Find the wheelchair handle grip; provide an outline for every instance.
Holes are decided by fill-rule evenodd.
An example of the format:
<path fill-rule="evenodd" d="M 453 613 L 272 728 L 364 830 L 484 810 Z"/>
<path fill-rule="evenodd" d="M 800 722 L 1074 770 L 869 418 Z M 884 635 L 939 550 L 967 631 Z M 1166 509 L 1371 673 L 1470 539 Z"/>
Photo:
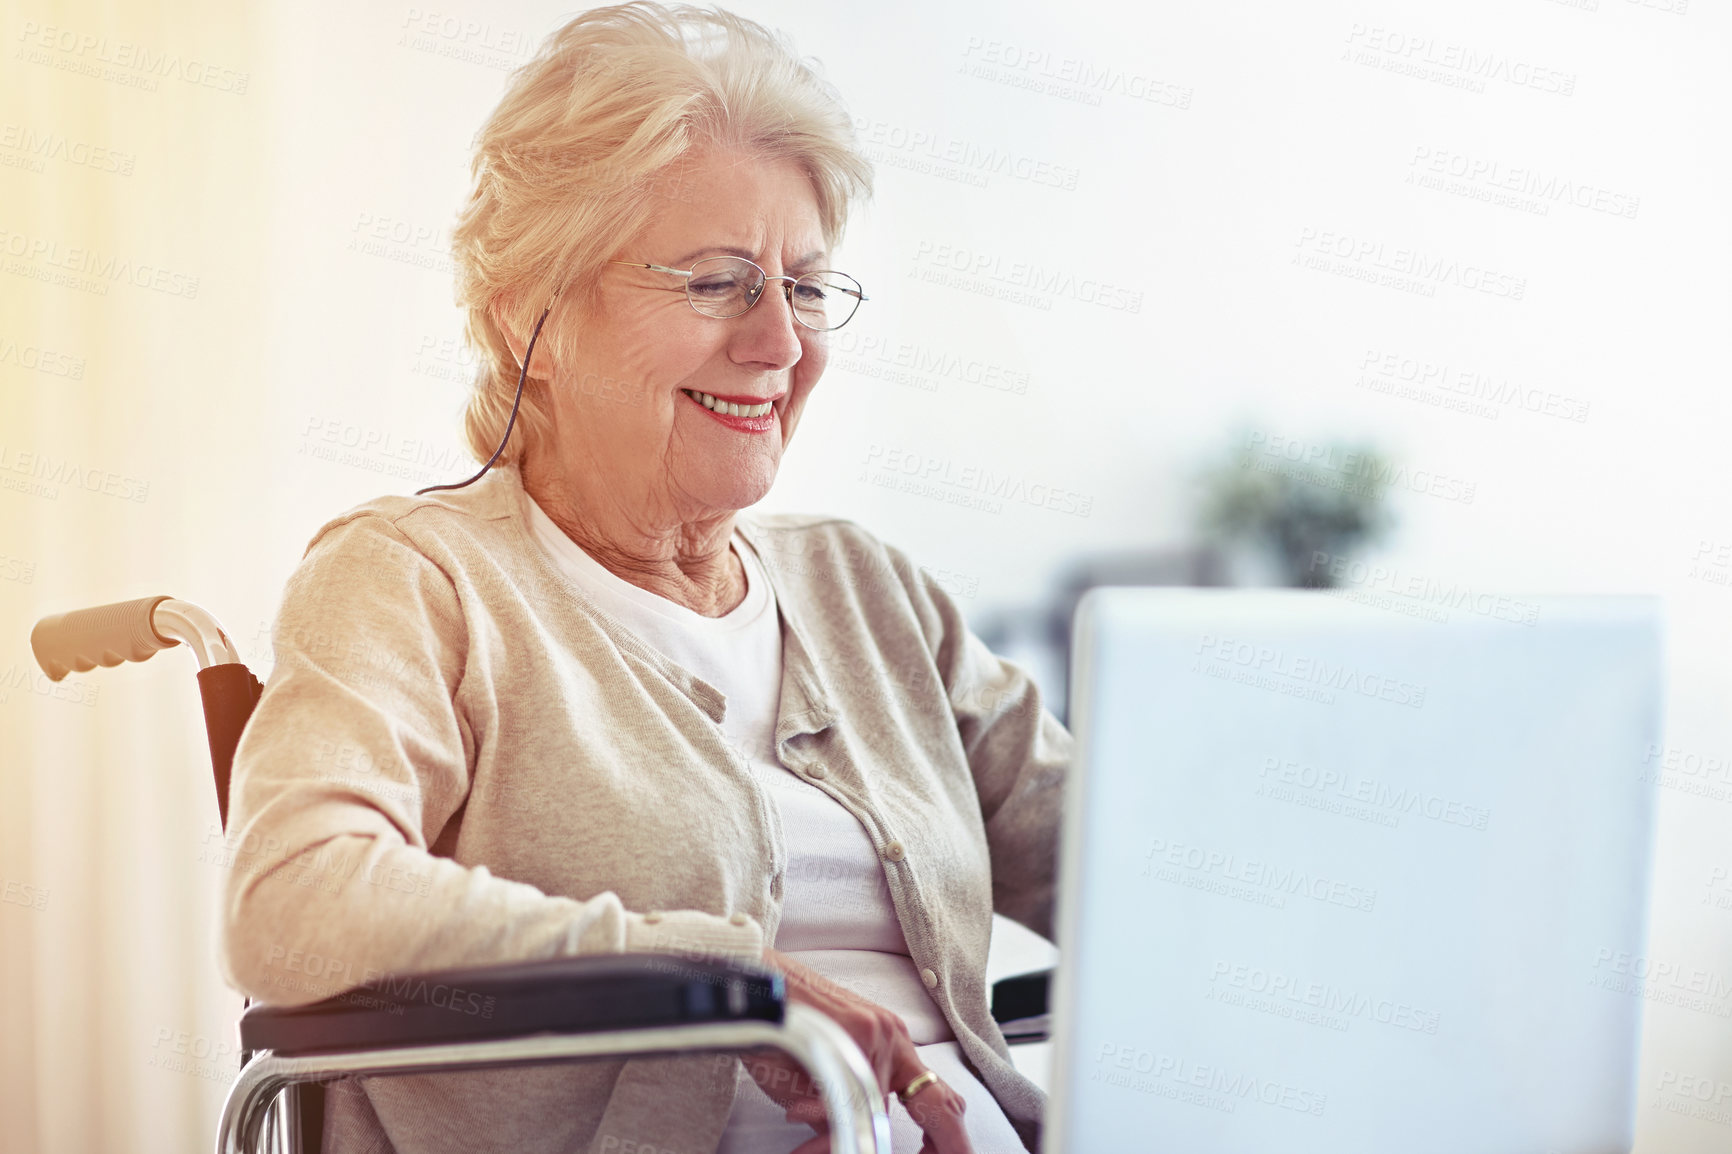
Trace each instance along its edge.
<path fill-rule="evenodd" d="M 65 612 L 40 619 L 31 632 L 31 646 L 38 663 L 51 681 L 59 681 L 71 671 L 85 672 L 99 666 L 115 666 L 127 661 L 144 661 L 160 650 L 180 643 L 161 636 L 152 625 L 152 614 L 158 604 L 171 599 L 167 594 Z"/>

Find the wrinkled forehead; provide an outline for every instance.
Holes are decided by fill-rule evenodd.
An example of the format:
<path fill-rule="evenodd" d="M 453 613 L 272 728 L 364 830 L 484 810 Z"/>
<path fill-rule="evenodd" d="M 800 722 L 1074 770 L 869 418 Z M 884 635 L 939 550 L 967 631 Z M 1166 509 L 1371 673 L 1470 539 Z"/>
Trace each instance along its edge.
<path fill-rule="evenodd" d="M 810 265 L 828 253 L 816 187 L 809 173 L 795 161 L 743 150 L 708 148 L 691 152 L 659 173 L 648 187 L 653 207 L 642 230 L 625 246 L 639 252 L 645 244 L 656 248 L 655 259 L 677 263 L 703 255 L 738 255 L 759 263 Z"/>

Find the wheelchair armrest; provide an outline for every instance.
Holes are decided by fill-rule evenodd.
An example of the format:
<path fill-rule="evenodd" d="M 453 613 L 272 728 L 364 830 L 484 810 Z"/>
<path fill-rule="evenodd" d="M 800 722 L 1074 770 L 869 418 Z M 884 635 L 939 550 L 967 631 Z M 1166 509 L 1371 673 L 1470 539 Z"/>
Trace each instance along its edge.
<path fill-rule="evenodd" d="M 582 956 L 409 975 L 386 975 L 323 1001 L 292 1007 L 252 1004 L 240 1019 L 240 1041 L 244 1051 L 270 1050 L 280 1055 L 398 1047 L 519 1037 L 539 1033 L 579 1033 L 751 1020 L 781 1023 L 785 1012 L 782 976 L 761 968 L 688 960 L 662 953 Z"/>
<path fill-rule="evenodd" d="M 1044 1040 L 1048 1036 L 1050 1025 L 1049 989 L 1052 973 L 1051 969 L 1002 978 L 992 986 L 991 1013 L 1009 1042 Z"/>

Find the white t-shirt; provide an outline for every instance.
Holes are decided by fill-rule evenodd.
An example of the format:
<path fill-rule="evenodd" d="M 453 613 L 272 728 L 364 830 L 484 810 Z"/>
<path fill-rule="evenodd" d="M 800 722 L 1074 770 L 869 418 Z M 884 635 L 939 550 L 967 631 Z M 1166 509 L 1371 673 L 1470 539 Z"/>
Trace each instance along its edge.
<path fill-rule="evenodd" d="M 782 915 L 774 946 L 817 972 L 903 1017 L 924 1063 L 968 1100 L 967 1125 L 977 1154 L 1018 1154 L 1024 1149 L 993 1097 L 963 1063 L 953 1032 L 921 982 L 891 902 L 882 866 L 862 825 L 823 790 L 781 766 L 774 753 L 774 730 L 782 679 L 781 634 L 774 594 L 755 554 L 735 535 L 732 548 L 744 565 L 748 592 L 740 605 L 721 617 L 709 618 L 614 575 L 578 546 L 530 499 L 531 530 L 561 568 L 595 602 L 658 652 L 719 689 L 726 696 L 723 735 L 745 756 L 779 813 L 786 849 Z M 719 1154 L 785 1151 L 813 1136 L 810 1126 L 786 1123 L 781 1108 L 749 1086 L 738 1097 Z M 922 1135 L 899 1102 L 892 1098 L 894 1151 L 918 1151 Z"/>

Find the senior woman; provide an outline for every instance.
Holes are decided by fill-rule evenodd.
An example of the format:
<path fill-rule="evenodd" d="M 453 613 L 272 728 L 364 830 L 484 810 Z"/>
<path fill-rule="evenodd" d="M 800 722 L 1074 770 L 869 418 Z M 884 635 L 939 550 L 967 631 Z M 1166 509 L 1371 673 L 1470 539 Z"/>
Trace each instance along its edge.
<path fill-rule="evenodd" d="M 836 517 L 741 514 L 764 496 L 826 364 L 828 333 L 850 319 L 864 294 L 830 264 L 850 206 L 870 185 L 844 109 L 819 77 L 762 27 L 723 13 L 635 4 L 590 12 L 568 23 L 518 73 L 478 141 L 474 190 L 454 237 L 460 299 L 483 359 L 465 428 L 482 470 L 472 482 L 370 501 L 321 526 L 286 589 L 275 631 L 276 665 L 237 752 L 231 829 L 246 855 L 225 888 L 224 963 L 235 986 L 268 1003 L 302 1003 L 393 974 L 585 953 L 695 951 L 765 963 L 785 974 L 789 996 L 832 1015 L 863 1047 L 892 1103 L 895 1149 L 1000 1154 L 1037 1145 L 1043 1095 L 1016 1071 L 988 1010 L 984 970 L 994 909 L 1051 937 L 1058 800 L 1071 742 L 1023 671 L 986 650 L 941 588 L 857 524 Z M 817 1099 L 763 1073 L 774 1061 L 673 1057 L 373 1080 L 328 1097 L 326 1147 L 334 1152 L 815 1150 L 827 1148 Z"/>

